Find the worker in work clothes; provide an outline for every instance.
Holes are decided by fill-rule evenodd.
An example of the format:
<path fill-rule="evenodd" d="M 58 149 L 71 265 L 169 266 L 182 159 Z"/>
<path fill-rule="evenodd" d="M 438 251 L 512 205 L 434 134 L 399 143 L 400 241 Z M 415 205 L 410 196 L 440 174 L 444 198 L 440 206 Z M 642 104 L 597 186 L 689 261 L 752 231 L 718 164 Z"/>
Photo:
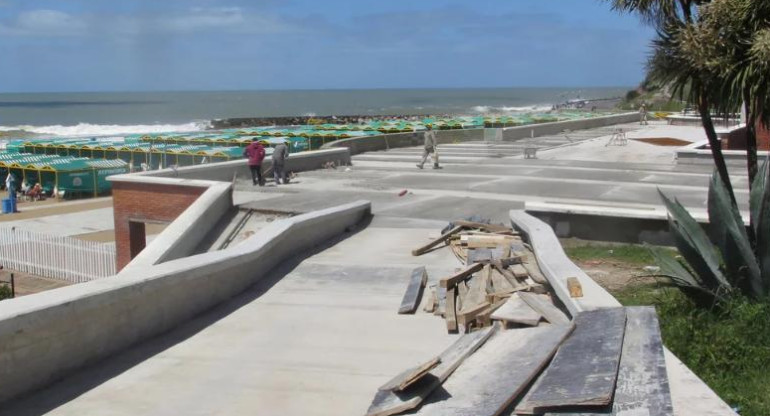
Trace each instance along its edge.
<path fill-rule="evenodd" d="M 433 169 L 440 169 L 438 158 L 437 147 L 437 143 L 436 132 L 433 130 L 431 125 L 426 125 L 427 130 L 424 134 L 424 150 L 421 162 L 416 165 L 419 169 L 423 169 L 423 167 L 429 155 L 430 155 L 433 161 Z"/>
<path fill-rule="evenodd" d="M 272 159 L 274 174 L 275 181 L 276 185 L 283 183 L 283 184 L 287 184 L 288 180 L 284 170 L 285 161 L 289 156 L 289 150 L 287 144 L 284 142 L 279 144 L 275 147 L 272 155 Z"/>
<path fill-rule="evenodd" d="M 640 108 L 639 110 L 640 118 L 640 125 L 648 125 L 648 112 L 646 103 L 643 103 Z"/>
<path fill-rule="evenodd" d="M 254 185 L 264 186 L 264 179 L 262 175 L 261 166 L 265 156 L 265 150 L 263 146 L 256 137 L 247 147 L 244 152 L 244 156 L 248 158 L 248 164 L 251 172 L 253 184 Z"/>

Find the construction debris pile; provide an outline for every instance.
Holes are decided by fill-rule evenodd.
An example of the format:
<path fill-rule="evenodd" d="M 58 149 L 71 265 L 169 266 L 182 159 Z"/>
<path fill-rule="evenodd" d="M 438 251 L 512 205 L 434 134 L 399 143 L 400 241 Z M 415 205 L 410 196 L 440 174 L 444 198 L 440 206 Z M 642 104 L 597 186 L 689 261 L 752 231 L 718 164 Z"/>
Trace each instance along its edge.
<path fill-rule="evenodd" d="M 508 227 L 468 221 L 455 221 L 434 241 L 413 251 L 415 257 L 442 247 L 452 250 L 464 267 L 452 275 L 430 283 L 425 267 L 414 269 L 399 310 L 400 314 L 416 313 L 422 303 L 425 312 L 443 316 L 449 331 L 462 334 L 442 353 L 399 374 L 379 388 L 367 412 L 367 416 L 384 416 L 398 414 L 473 416 L 519 415 L 673 415 L 662 343 L 656 313 L 652 307 L 605 308 L 582 312 L 570 318 L 561 305 L 583 295 L 578 279 L 568 279 L 569 299 L 558 299 L 550 289 L 548 278 L 541 273 L 532 252 L 515 231 Z"/>

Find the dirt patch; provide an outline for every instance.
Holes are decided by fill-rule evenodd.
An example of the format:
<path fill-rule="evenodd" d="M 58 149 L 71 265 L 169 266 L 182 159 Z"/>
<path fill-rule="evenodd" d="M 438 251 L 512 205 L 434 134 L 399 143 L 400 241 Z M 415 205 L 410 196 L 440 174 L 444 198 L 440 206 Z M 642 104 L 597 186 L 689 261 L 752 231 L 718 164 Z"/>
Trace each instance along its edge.
<path fill-rule="evenodd" d="M 79 202 L 75 203 L 59 202 L 54 200 L 35 202 L 26 202 L 20 203 L 17 207 L 19 213 L 0 215 L 0 222 L 6 222 L 36 218 L 79 212 L 112 207 L 112 198 L 98 200 L 91 202 Z"/>
<path fill-rule="evenodd" d="M 650 144 L 658 146 L 662 146 L 679 147 L 686 146 L 692 144 L 691 142 L 683 140 L 671 138 L 636 138 L 631 140 L 633 140 Z"/>
<path fill-rule="evenodd" d="M 573 261 L 579 267 L 603 288 L 611 292 L 618 291 L 625 288 L 630 285 L 655 283 L 655 279 L 647 276 L 651 273 L 644 270 L 643 266 L 632 264 L 603 260 L 588 260 L 584 261 Z"/>
<path fill-rule="evenodd" d="M 24 296 L 49 290 L 71 285 L 71 283 L 65 281 L 47 278 L 11 270 L 5 269 L 0 272 L 0 281 L 5 282 L 10 282 L 12 272 L 14 275 L 16 297 Z"/>

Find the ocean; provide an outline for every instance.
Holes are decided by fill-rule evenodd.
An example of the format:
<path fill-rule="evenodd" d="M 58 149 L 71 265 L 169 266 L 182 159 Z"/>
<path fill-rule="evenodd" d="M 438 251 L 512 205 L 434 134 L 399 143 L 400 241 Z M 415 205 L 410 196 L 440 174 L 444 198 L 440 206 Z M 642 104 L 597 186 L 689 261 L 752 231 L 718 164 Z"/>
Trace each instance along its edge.
<path fill-rule="evenodd" d="M 572 99 L 592 99 L 622 97 L 630 87 L 611 87 L 607 88 L 506 88 L 484 89 L 402 89 L 334 90 L 238 91 L 206 92 L 109 92 L 85 93 L 0 93 L 0 134 L 5 137 L 32 135 L 60 136 L 115 135 L 120 134 L 199 131 L 208 128 L 211 120 L 244 117 L 270 117 L 293 116 L 450 114 L 456 115 L 498 114 L 549 110 L 551 106 Z"/>

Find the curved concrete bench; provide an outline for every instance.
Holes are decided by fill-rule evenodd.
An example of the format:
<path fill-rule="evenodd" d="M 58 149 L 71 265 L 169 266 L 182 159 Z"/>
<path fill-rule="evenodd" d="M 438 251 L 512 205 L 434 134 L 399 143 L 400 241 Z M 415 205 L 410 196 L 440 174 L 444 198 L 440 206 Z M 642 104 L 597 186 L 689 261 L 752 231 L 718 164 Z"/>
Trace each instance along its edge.
<path fill-rule="evenodd" d="M 510 210 L 510 217 L 513 227 L 520 231 L 532 247 L 541 270 L 557 295 L 573 317 L 579 312 L 598 309 L 622 306 L 614 297 L 595 282 L 568 258 L 553 230 L 545 223 L 521 210 Z M 732 416 L 737 414 L 672 353 L 666 347 L 665 352 L 666 366 L 675 416 Z M 569 294 L 566 281 L 570 277 L 576 277 L 583 288 L 583 298 L 572 298 Z"/>
<path fill-rule="evenodd" d="M 149 338 L 169 330 L 220 303 L 240 293 L 269 273 L 276 265 L 340 234 L 370 215 L 371 205 L 367 200 L 310 213 L 274 222 L 240 244 L 227 249 L 169 261 L 156 265 L 132 268 L 117 276 L 0 302 L 0 402 L 48 384 L 83 366 L 94 362 Z"/>

